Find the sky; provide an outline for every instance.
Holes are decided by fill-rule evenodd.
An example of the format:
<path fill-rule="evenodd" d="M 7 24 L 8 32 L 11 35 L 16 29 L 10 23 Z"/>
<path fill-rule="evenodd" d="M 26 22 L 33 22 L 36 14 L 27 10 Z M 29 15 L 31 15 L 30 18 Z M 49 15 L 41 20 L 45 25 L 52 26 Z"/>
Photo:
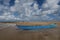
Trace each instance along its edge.
<path fill-rule="evenodd" d="M 38 21 L 60 21 L 60 0 L 0 0 L 0 22 L 7 22 L 8 20 L 8 22 L 21 21 L 27 21 L 31 22 L 35 21 L 33 22 Z"/>

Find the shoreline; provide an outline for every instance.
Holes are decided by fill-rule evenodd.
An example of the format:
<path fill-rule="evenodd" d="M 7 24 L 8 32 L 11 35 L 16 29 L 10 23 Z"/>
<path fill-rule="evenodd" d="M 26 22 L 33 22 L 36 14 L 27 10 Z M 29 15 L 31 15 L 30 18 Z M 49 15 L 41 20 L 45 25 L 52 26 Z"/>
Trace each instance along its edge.
<path fill-rule="evenodd" d="M 60 22 L 8 22 L 4 23 L 6 22 L 1 22 L 0 24 L 11 24 L 22 25 L 29 25 L 27 26 L 35 25 L 33 26 L 38 25 L 45 25 L 54 24 L 52 23 L 60 24 Z"/>

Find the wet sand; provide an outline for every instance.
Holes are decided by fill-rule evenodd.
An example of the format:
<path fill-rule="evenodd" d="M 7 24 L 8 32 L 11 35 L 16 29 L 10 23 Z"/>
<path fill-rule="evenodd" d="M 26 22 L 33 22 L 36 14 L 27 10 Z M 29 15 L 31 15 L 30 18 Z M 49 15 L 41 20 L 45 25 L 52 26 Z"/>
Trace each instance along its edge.
<path fill-rule="evenodd" d="M 57 28 L 49 29 L 43 29 L 36 31 L 31 31 L 23 30 L 25 31 L 19 30 L 17 30 L 17 28 L 14 24 L 14 26 L 11 25 L 5 28 L 1 29 L 0 30 L 0 40 L 60 40 L 60 22 L 57 22 L 57 26 L 58 24 Z"/>

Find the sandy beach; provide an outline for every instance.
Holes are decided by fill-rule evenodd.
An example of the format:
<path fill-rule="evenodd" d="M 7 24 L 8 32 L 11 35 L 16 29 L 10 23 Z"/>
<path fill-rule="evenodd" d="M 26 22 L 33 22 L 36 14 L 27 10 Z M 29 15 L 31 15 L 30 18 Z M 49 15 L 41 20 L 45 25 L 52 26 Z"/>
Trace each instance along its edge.
<path fill-rule="evenodd" d="M 57 28 L 49 29 L 42 29 L 38 31 L 34 31 L 22 30 L 16 30 L 19 28 L 17 28 L 15 23 L 0 23 L 0 40 L 60 40 L 60 22 L 56 22 L 57 24 Z M 32 23 L 27 24 L 29 23 L 27 22 L 23 23 L 26 25 L 31 25 L 33 25 L 31 24 L 36 25 L 37 24 L 46 25 L 51 23 L 55 23 L 53 22 L 39 22 L 41 23 L 38 22 L 30 24 Z M 22 21 L 21 23 L 16 23 L 19 24 L 23 25 Z"/>

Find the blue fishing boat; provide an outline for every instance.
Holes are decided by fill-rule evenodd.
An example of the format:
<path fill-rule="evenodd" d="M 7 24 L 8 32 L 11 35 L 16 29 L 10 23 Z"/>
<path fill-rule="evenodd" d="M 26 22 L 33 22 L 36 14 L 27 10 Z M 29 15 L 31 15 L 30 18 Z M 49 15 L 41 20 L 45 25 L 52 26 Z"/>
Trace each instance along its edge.
<path fill-rule="evenodd" d="M 34 30 L 45 29 L 56 28 L 57 26 L 54 22 L 53 24 L 45 25 L 16 25 L 18 29 L 27 30 Z"/>

